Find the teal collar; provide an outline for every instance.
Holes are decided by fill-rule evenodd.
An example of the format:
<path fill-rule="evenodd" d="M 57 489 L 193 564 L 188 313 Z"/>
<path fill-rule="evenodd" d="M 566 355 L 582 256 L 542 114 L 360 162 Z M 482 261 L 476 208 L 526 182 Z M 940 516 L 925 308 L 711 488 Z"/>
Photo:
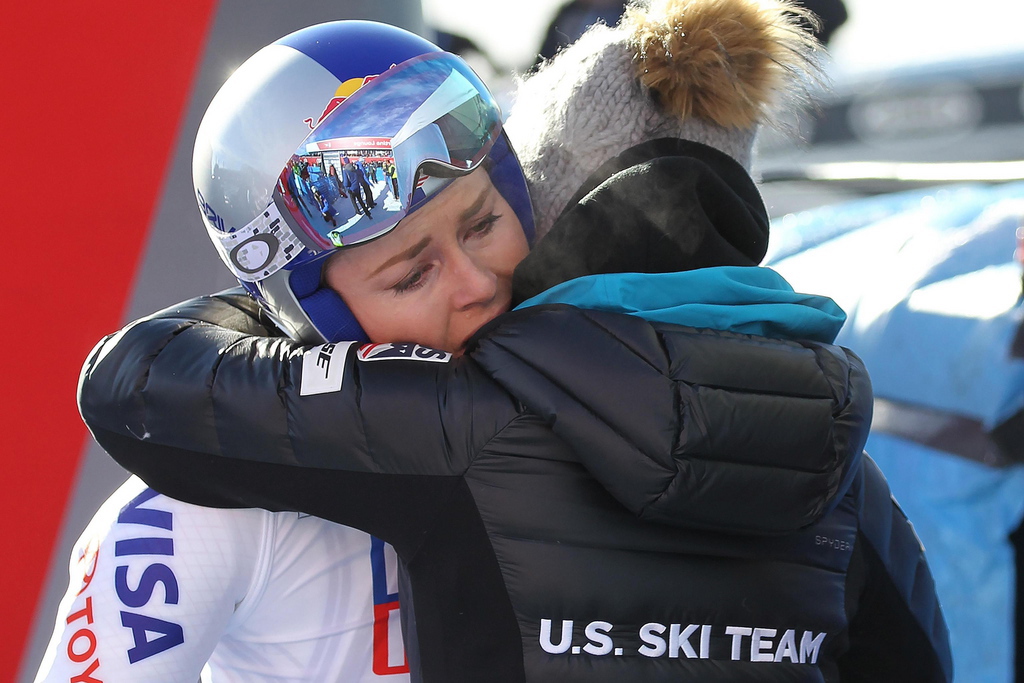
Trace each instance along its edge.
<path fill-rule="evenodd" d="M 584 308 L 632 314 L 651 321 L 750 334 L 780 339 L 803 339 L 832 343 L 847 318 L 845 312 L 828 297 L 796 293 L 782 276 L 767 267 L 726 266 L 657 274 L 633 273 L 600 274 L 577 278 L 553 287 L 522 303 L 517 308 L 550 303 L 564 303 Z"/>

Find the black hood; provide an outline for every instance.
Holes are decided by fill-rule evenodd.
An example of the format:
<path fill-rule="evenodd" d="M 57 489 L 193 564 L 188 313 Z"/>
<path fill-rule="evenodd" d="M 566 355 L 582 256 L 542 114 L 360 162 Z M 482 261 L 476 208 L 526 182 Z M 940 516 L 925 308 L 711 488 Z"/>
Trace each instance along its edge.
<path fill-rule="evenodd" d="M 762 260 L 768 246 L 769 220 L 756 185 L 744 168 L 729 156 L 709 146 L 677 138 L 663 138 L 640 144 L 607 161 L 578 190 L 549 231 L 516 270 L 513 283 L 515 305 L 555 285 L 582 276 L 603 273 L 636 272 L 652 273 L 675 272 L 724 265 L 755 266 Z"/>
<path fill-rule="evenodd" d="M 648 322 L 638 317 L 558 305 L 526 307 L 495 320 L 478 336 L 470 354 L 502 386 L 569 444 L 589 473 L 623 505 L 641 518 L 684 528 L 757 535 L 788 534 L 815 522 L 832 509 L 849 488 L 852 474 L 858 470 L 871 419 L 872 395 L 869 378 L 860 360 L 846 349 L 817 342 L 775 340 L 756 336 Z"/>

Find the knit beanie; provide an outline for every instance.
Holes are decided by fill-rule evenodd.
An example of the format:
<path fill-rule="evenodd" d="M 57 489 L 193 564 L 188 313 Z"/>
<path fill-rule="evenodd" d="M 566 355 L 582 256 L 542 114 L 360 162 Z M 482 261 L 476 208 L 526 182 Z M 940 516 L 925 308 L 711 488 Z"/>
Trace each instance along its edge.
<path fill-rule="evenodd" d="M 533 74 L 520 81 L 506 129 L 523 167 L 534 203 L 537 237 L 546 235 L 585 181 L 607 162 L 639 144 L 663 138 L 675 138 L 707 145 L 729 157 L 749 173 L 755 136 L 760 125 L 771 122 L 777 108 L 800 103 L 820 74 L 816 61 L 817 44 L 806 26 L 815 24 L 814 16 L 784 0 L 653 0 L 633 4 L 616 27 L 596 25 Z"/>

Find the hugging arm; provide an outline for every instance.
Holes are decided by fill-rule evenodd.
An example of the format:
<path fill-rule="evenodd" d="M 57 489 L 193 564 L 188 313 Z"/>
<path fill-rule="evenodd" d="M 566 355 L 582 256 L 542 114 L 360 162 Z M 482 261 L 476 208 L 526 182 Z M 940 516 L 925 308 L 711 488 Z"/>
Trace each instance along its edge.
<path fill-rule="evenodd" d="M 86 361 L 79 387 L 80 411 L 96 439 L 113 458 L 163 493 L 198 505 L 298 510 L 364 529 L 398 544 L 418 533 L 416 519 L 426 521 L 458 483 L 476 446 L 472 438 L 448 439 L 447 432 L 490 435 L 515 414 L 514 403 L 467 360 L 356 362 L 354 345 L 306 347 L 273 334 L 274 330 L 260 322 L 256 305 L 238 290 L 189 301 L 131 324 L 100 343 Z M 463 423 L 474 419 L 470 404 L 493 403 L 492 410 L 477 412 L 494 424 Z"/>

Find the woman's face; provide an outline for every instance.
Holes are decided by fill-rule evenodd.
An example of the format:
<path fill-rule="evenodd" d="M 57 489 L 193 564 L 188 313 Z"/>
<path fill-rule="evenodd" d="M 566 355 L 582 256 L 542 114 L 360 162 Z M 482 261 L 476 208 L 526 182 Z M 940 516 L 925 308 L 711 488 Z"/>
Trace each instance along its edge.
<path fill-rule="evenodd" d="M 510 308 L 513 269 L 528 253 L 527 241 L 517 216 L 492 184 L 486 170 L 480 169 L 454 182 L 383 237 L 363 245 L 338 251 L 329 261 L 324 272 L 326 284 L 341 295 L 372 342 L 413 342 L 455 353 L 461 352 L 467 339 L 484 324 Z"/>

